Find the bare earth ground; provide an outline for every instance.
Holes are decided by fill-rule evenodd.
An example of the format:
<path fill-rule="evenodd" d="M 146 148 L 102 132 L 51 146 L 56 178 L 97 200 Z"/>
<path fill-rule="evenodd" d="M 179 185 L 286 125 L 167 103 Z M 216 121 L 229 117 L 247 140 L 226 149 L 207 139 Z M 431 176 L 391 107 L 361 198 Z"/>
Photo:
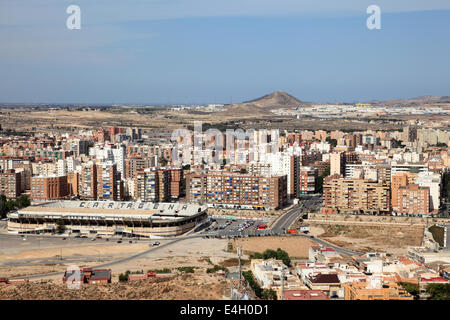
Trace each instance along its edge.
<path fill-rule="evenodd" d="M 46 131 L 50 129 L 63 132 L 82 129 L 93 129 L 101 127 L 118 126 L 130 126 L 146 128 L 150 130 L 165 131 L 171 131 L 175 129 L 193 125 L 194 121 L 200 121 L 215 125 L 227 123 L 242 123 L 244 128 L 251 128 L 256 129 L 261 128 L 270 129 L 274 128 L 285 129 L 325 129 L 329 130 L 342 129 L 364 130 L 369 129 L 384 130 L 401 128 L 401 126 L 389 123 L 382 123 L 376 124 L 365 122 L 360 119 L 356 121 L 351 119 L 320 119 L 316 118 L 310 119 L 304 118 L 280 117 L 270 112 L 253 112 L 243 113 L 230 111 L 211 113 L 199 113 L 184 111 L 159 110 L 146 113 L 139 113 L 128 108 L 118 109 L 111 109 L 107 111 L 91 110 L 87 111 L 61 109 L 57 110 L 32 110 L 28 108 L 17 107 L 13 113 L 11 109 L 0 109 L 0 120 L 4 129 L 11 129 L 29 131 Z M 442 115 L 437 116 L 421 115 L 414 115 L 413 119 L 430 120 L 438 120 L 442 121 L 450 119 L 450 116 Z M 405 120 L 410 119 L 405 115 Z"/>
<path fill-rule="evenodd" d="M 14 249 L 14 253 L 0 255 L 0 277 L 18 277 L 37 274 L 56 272 L 63 272 L 68 266 L 89 267 L 128 257 L 133 254 L 150 249 L 148 243 L 131 244 L 127 243 L 118 244 L 100 243 L 80 243 L 73 247 L 69 240 L 62 242 L 60 245 L 57 241 L 52 247 L 51 243 L 44 248 L 37 248 L 35 244 L 29 245 L 35 249 L 29 250 L 26 246 Z M 217 264 L 227 259 L 233 258 L 237 255 L 225 251 L 227 244 L 226 240 L 214 239 L 203 239 L 190 239 L 150 252 L 143 256 L 132 260 L 111 266 L 113 279 L 117 279 L 118 274 L 128 270 L 132 271 L 168 268 L 176 268 L 182 266 L 195 266 L 201 268 L 212 267 L 210 263 Z M 61 275 L 46 277 L 48 279 L 61 280 Z M 59 257 L 62 246 L 63 258 Z M 207 261 L 205 257 L 209 257 L 211 262 Z M 30 236 L 28 242 L 33 241 Z"/>
<path fill-rule="evenodd" d="M 409 226 L 394 226 L 346 225 L 339 225 L 315 223 L 311 229 L 312 233 L 332 243 L 347 249 L 363 252 L 374 251 L 382 251 L 397 255 L 402 255 L 406 254 L 408 246 L 418 246 L 421 244 L 424 227 L 419 225 Z"/>
<path fill-rule="evenodd" d="M 206 273 L 206 269 L 216 264 L 220 264 L 227 267 L 236 265 L 236 254 L 225 252 L 227 241 L 218 239 L 188 239 L 163 248 L 152 251 L 141 257 L 125 262 L 110 266 L 112 273 L 112 284 L 96 286 L 85 285 L 79 290 L 68 289 L 62 282 L 61 275 L 52 275 L 33 280 L 28 283 L 19 283 L 8 285 L 0 284 L 0 299 L 160 299 L 223 299 L 223 292 L 229 292 L 229 284 L 222 275 Z M 46 248 L 37 248 L 30 236 L 29 241 L 33 250 L 24 249 L 20 247 L 13 249 L 14 253 L 3 255 L 8 260 L 1 260 L 0 277 L 19 277 L 34 274 L 39 274 L 55 272 L 62 272 L 70 266 L 87 267 L 93 266 L 106 262 L 88 258 L 96 255 L 99 248 L 105 252 L 104 258 L 113 259 L 123 258 L 148 249 L 148 243 L 128 244 L 81 243 L 75 248 L 68 242 L 57 243 L 52 246 L 57 247 L 67 245 L 63 250 L 65 254 L 62 261 L 48 264 L 38 264 L 35 260 L 23 258 L 52 259 L 54 254 L 59 252 L 60 248 L 51 248 L 51 243 L 47 243 Z M 168 278 L 160 278 L 124 284 L 118 281 L 119 274 L 128 270 L 132 272 L 155 270 L 166 268 L 171 270 Z M 177 268 L 186 266 L 195 267 L 194 274 L 182 274 Z"/>
<path fill-rule="evenodd" d="M 121 283 L 117 282 L 104 285 L 82 285 L 80 290 L 74 289 L 70 289 L 65 285 L 60 282 L 51 281 L 22 283 L 11 285 L 0 284 L 0 300 L 20 300 L 24 299 L 39 300 L 69 300 L 73 299 L 82 300 L 108 300 L 112 299 L 125 300 L 179 300 L 183 299 L 192 300 L 200 299 L 198 300 L 222 299 L 224 293 L 228 291 L 229 285 L 223 275 L 213 274 L 207 274 L 202 271 L 197 271 L 193 274 L 178 274 L 173 277 L 150 279 L 127 283 Z"/>
<path fill-rule="evenodd" d="M 306 238 L 300 237 L 265 237 L 263 238 L 257 237 L 253 238 L 247 238 L 235 239 L 231 241 L 234 251 L 237 246 L 242 247 L 243 252 L 246 253 L 262 252 L 267 249 L 271 249 L 276 250 L 279 248 L 287 252 L 292 258 L 296 258 L 300 259 L 308 257 L 309 247 L 317 244 L 313 241 Z"/>

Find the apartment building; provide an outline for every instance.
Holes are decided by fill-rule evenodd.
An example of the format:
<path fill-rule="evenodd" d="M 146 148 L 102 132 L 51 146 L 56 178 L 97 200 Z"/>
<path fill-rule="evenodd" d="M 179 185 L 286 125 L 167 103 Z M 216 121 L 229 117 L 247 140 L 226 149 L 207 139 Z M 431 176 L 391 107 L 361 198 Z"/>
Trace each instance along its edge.
<path fill-rule="evenodd" d="M 337 175 L 342 176 L 344 175 L 345 167 L 345 154 L 343 153 L 333 153 L 331 154 L 330 155 L 330 175 Z"/>
<path fill-rule="evenodd" d="M 110 162 L 102 163 L 96 165 L 97 169 L 96 170 L 97 179 L 96 177 L 97 187 L 97 200 L 108 200 L 115 201 L 121 199 L 121 183 L 120 174 L 117 170 L 117 164 Z"/>
<path fill-rule="evenodd" d="M 93 161 L 81 165 L 81 170 L 79 182 L 79 194 L 82 199 L 89 200 L 97 200 L 97 167 L 95 163 Z"/>
<path fill-rule="evenodd" d="M 67 176 L 68 192 L 69 196 L 78 196 L 80 188 L 79 185 L 80 174 L 78 172 L 74 172 L 72 173 L 68 173 Z"/>
<path fill-rule="evenodd" d="M 272 154 L 267 154 L 267 163 L 271 165 L 271 175 L 286 175 L 287 177 L 288 195 L 291 199 L 299 196 L 300 192 L 298 183 L 299 179 L 301 160 L 300 151 L 295 154 L 293 149 L 289 152 L 279 152 Z"/>
<path fill-rule="evenodd" d="M 205 203 L 216 205 L 232 205 L 236 207 L 248 207 L 254 209 L 264 209 L 268 208 L 275 209 L 282 207 L 287 201 L 287 178 L 285 175 L 281 176 L 256 176 L 244 174 L 216 171 L 217 172 L 199 173 L 188 173 L 186 176 L 186 197 L 187 201 Z"/>
<path fill-rule="evenodd" d="M 299 176 L 298 184 L 299 194 L 303 194 L 314 193 L 316 190 L 316 184 L 318 176 L 318 170 L 317 168 L 309 167 L 301 167 L 300 171 Z"/>
<path fill-rule="evenodd" d="M 168 197 L 168 187 L 167 189 L 168 171 L 162 171 L 152 168 L 154 169 L 146 169 L 137 171 L 135 179 L 135 189 L 134 187 L 135 200 L 146 202 L 161 202 L 165 201 Z"/>
<path fill-rule="evenodd" d="M 65 199 L 69 196 L 68 187 L 67 176 L 62 176 L 54 175 L 52 176 L 36 176 L 32 177 L 31 182 L 31 200 L 38 200 L 43 201 L 52 200 Z"/>
<path fill-rule="evenodd" d="M 392 176 L 391 192 L 392 198 L 392 207 L 395 212 L 398 208 L 399 190 L 401 187 L 405 187 L 414 182 L 417 175 L 416 174 L 412 174 L 408 172 L 400 172 Z"/>
<path fill-rule="evenodd" d="M 430 214 L 430 200 L 429 202 L 430 194 L 430 189 L 427 187 L 422 187 L 416 184 L 412 184 L 407 186 L 398 188 L 398 197 L 397 202 L 398 204 L 397 213 L 402 214 L 415 214 L 413 215 Z"/>
<path fill-rule="evenodd" d="M 440 206 L 441 198 L 440 200 L 441 192 L 441 181 L 442 179 L 440 174 L 429 171 L 430 172 L 420 172 L 417 177 L 416 183 L 422 187 L 427 187 L 429 190 L 429 196 L 430 212 L 438 212 Z"/>
<path fill-rule="evenodd" d="M 134 181 L 134 198 L 141 201 L 158 202 L 173 200 L 177 199 L 184 194 L 183 185 L 184 176 L 182 168 L 149 168 L 147 169 L 137 171 Z"/>
<path fill-rule="evenodd" d="M 125 178 L 128 179 L 128 178 L 135 179 L 136 175 L 137 172 L 144 169 L 153 167 L 155 164 L 152 158 L 148 157 L 133 157 L 125 159 Z"/>
<path fill-rule="evenodd" d="M 168 171 L 169 186 L 169 198 L 172 199 L 177 199 L 184 195 L 185 191 L 183 187 L 184 173 L 182 169 L 178 169 L 170 168 L 166 170 Z"/>
<path fill-rule="evenodd" d="M 9 199 L 13 199 L 17 198 L 20 194 L 21 186 L 21 175 L 13 169 L 10 169 L 6 170 L 2 171 L 4 172 L 0 172 L 0 194 L 6 195 L 5 196 Z"/>
<path fill-rule="evenodd" d="M 351 213 L 376 214 L 386 214 L 391 211 L 390 190 L 386 183 L 380 182 L 376 182 L 363 179 L 349 179 L 340 177 L 336 175 L 325 178 L 324 183 L 324 205 L 322 209 L 322 213 Z"/>
<path fill-rule="evenodd" d="M 380 282 L 375 280 L 371 280 L 366 282 L 355 282 L 344 284 L 344 299 L 347 300 L 412 300 L 415 298 L 410 294 L 398 284 L 394 282 Z"/>

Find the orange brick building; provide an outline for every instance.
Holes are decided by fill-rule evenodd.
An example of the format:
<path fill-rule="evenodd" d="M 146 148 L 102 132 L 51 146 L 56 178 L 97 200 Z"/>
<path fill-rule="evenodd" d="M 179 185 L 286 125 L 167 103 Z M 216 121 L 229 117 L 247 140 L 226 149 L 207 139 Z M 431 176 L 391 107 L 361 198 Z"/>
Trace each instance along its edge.
<path fill-rule="evenodd" d="M 67 198 L 69 194 L 68 189 L 67 176 L 36 176 L 32 177 L 31 184 L 31 200 L 48 200 L 63 199 Z"/>

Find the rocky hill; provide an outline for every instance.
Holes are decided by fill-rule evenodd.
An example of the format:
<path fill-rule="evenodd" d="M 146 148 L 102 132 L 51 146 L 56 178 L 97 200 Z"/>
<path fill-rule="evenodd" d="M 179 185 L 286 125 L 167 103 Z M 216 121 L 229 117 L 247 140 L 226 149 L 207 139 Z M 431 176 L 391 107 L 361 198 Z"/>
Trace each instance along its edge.
<path fill-rule="evenodd" d="M 272 93 L 253 100 L 247 101 L 240 104 L 236 104 L 228 107 L 226 112 L 230 112 L 238 114 L 244 114 L 265 115 L 272 110 L 288 108 L 294 108 L 309 105 L 309 103 L 304 102 L 283 91 L 278 91 L 273 93 Z"/>

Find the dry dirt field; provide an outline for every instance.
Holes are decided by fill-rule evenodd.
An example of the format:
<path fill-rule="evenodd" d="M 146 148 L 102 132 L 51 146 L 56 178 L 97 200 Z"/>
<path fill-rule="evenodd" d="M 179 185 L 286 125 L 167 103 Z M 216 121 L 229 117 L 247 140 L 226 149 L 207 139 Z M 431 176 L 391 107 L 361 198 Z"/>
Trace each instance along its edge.
<path fill-rule="evenodd" d="M 222 299 L 224 293 L 229 292 L 229 284 L 225 279 L 223 275 L 213 274 L 207 274 L 203 271 L 197 271 L 192 274 L 177 274 L 173 277 L 161 278 L 157 278 L 127 283 L 122 283 L 116 282 L 104 285 L 83 285 L 80 290 L 70 289 L 59 281 L 52 281 L 32 282 L 10 285 L 0 284 L 0 300 L 20 300 L 24 299 L 37 300 L 136 300 L 197 300 L 195 299 L 203 300 Z"/>
<path fill-rule="evenodd" d="M 408 246 L 419 246 L 421 243 L 424 227 L 419 225 L 407 226 L 394 226 L 396 225 L 384 226 L 354 225 L 346 225 L 326 224 L 314 223 L 315 234 L 332 243 L 347 249 L 363 252 L 374 251 L 381 251 L 401 255 L 406 254 Z"/>
<path fill-rule="evenodd" d="M 21 243 L 17 244 L 13 239 L 8 239 L 8 244 L 15 244 L 16 248 L 9 248 L 8 253 L 0 255 L 0 277 L 16 277 L 57 272 L 62 272 L 70 266 L 90 267 L 128 257 L 134 254 L 148 250 L 150 245 L 146 242 L 133 244 L 125 243 L 117 244 L 109 242 L 79 242 L 74 245 L 75 240 L 60 241 L 60 239 L 48 240 L 44 248 L 37 247 L 36 240 L 30 237 L 26 246 Z M 132 260 L 112 265 L 113 278 L 117 278 L 118 274 L 128 270 L 132 271 L 167 268 L 176 268 L 182 266 L 193 266 L 201 268 L 212 267 L 211 263 L 218 264 L 228 259 L 237 257 L 232 253 L 226 252 L 227 241 L 218 239 L 206 239 L 196 238 L 178 242 L 167 247 L 162 247 Z M 47 276 L 46 279 L 60 280 L 61 276 Z M 60 258 L 61 245 L 67 246 L 62 248 L 63 259 Z M 167 240 L 161 240 L 162 244 Z"/>
<path fill-rule="evenodd" d="M 267 249 L 271 249 L 276 250 L 279 248 L 287 252 L 291 258 L 295 258 L 302 259 L 308 257 L 309 246 L 318 245 L 313 241 L 306 238 L 300 237 L 265 237 L 263 238 L 255 237 L 253 238 L 249 238 L 235 239 L 230 242 L 233 244 L 233 249 L 239 246 L 242 247 L 243 252 L 247 254 L 257 252 L 262 252 Z"/>
<path fill-rule="evenodd" d="M 369 123 L 360 119 L 329 119 L 280 117 L 270 112 L 240 112 L 229 110 L 222 112 L 206 113 L 185 111 L 155 110 L 143 113 L 139 113 L 131 108 L 111 109 L 106 111 L 90 110 L 68 110 L 64 109 L 54 110 L 33 110 L 29 108 L 18 107 L 13 111 L 9 109 L 0 109 L 0 121 L 5 129 L 19 129 L 25 131 L 47 131 L 50 127 L 53 131 L 64 132 L 77 131 L 81 129 L 93 129 L 101 127 L 117 126 L 128 127 L 141 127 L 149 130 L 168 131 L 193 125 L 194 121 L 200 121 L 205 124 L 210 124 L 216 126 L 220 124 L 237 124 L 245 129 L 251 128 L 256 129 L 270 129 L 275 128 L 291 130 L 301 128 L 311 130 L 323 129 L 330 130 L 342 129 L 361 130 L 371 129 L 378 130 L 385 130 L 400 129 L 402 125 L 390 123 Z M 446 116 L 439 116 L 441 121 L 450 118 Z M 422 117 L 414 115 L 414 119 Z"/>

